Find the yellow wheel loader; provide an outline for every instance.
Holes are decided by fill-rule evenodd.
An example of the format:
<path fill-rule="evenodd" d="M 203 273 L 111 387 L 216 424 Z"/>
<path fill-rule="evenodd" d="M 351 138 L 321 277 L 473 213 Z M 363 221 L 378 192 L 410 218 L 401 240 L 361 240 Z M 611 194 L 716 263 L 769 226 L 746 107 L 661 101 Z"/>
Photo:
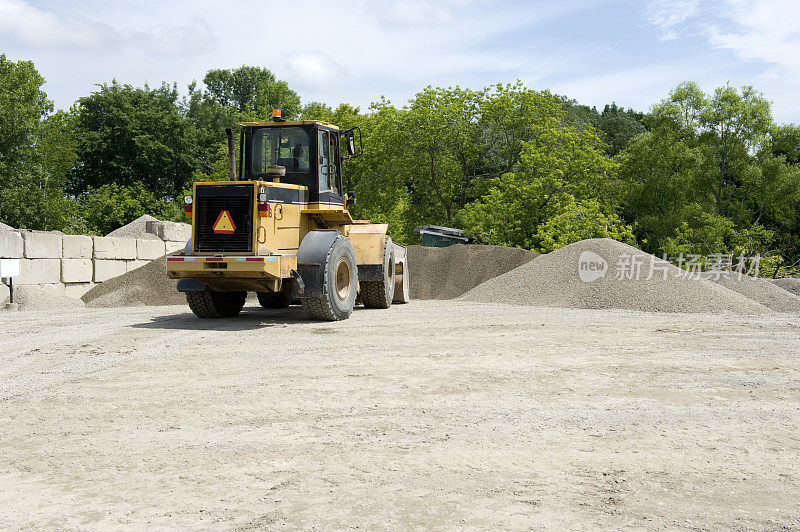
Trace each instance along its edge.
<path fill-rule="evenodd" d="M 193 195 L 184 197 L 186 217 L 191 219 L 192 235 L 181 256 L 167 256 L 166 269 L 169 278 L 178 280 L 177 289 L 185 294 L 190 308 L 200 318 L 236 317 L 242 309 L 248 292 L 256 292 L 261 306 L 279 308 L 298 302 L 312 319 L 341 320 L 349 317 L 358 298 L 367 308 L 387 308 L 394 302 L 407 302 L 409 298 L 409 279 L 405 248 L 394 243 L 386 233 L 388 225 L 352 219 L 348 207 L 355 203 L 355 194 L 342 192 L 342 167 L 344 162 L 363 153 L 360 129 L 341 130 L 336 126 L 320 121 L 287 121 L 280 119 L 280 110 L 274 110 L 272 121 L 241 124 L 239 165 L 237 169 L 233 133 L 227 129 L 230 181 L 194 183 Z"/>

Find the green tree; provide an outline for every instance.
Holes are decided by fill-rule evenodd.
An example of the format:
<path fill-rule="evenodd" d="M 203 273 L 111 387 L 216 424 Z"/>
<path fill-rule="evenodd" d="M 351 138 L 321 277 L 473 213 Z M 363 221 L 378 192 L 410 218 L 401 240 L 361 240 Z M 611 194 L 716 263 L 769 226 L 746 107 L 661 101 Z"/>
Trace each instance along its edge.
<path fill-rule="evenodd" d="M 480 243 L 513 246 L 548 252 L 554 244 L 563 244 L 565 238 L 586 238 L 587 233 L 596 236 L 612 236 L 626 234 L 627 229 L 616 216 L 616 195 L 615 180 L 618 169 L 616 164 L 605 156 L 603 145 L 592 128 L 576 128 L 564 123 L 562 111 L 550 115 L 537 126 L 531 140 L 524 142 L 519 165 L 515 172 L 508 173 L 494 180 L 491 188 L 486 195 L 466 206 L 461 214 L 462 226 Z M 574 230 L 574 219 L 582 216 L 592 223 L 586 227 L 608 227 L 602 232 L 593 230 L 584 233 Z M 554 231 L 569 226 L 570 230 L 562 237 L 554 237 Z"/>
<path fill-rule="evenodd" d="M 603 111 L 594 119 L 593 124 L 601 138 L 607 146 L 607 151 L 610 156 L 614 156 L 626 148 L 632 139 L 645 132 L 646 128 L 643 121 L 645 115 L 630 109 L 626 110 L 613 103 L 604 107 Z"/>
<path fill-rule="evenodd" d="M 708 96 L 694 83 L 685 83 L 680 85 L 645 118 L 649 131 L 633 139 L 620 157 L 626 192 L 625 218 L 636 221 L 637 235 L 648 251 L 655 252 L 690 249 L 697 253 L 721 253 L 742 248 L 741 235 L 759 235 L 758 239 L 748 236 L 749 248 L 792 254 L 797 247 L 797 203 L 800 196 L 800 171 L 786 162 L 786 153 L 775 153 L 775 138 L 782 139 L 772 120 L 769 102 L 750 86 L 737 90 L 729 86 L 721 87 Z"/>
<path fill-rule="evenodd" d="M 40 174 L 36 166 L 40 153 L 36 148 L 42 126 L 42 121 L 53 107 L 42 88 L 45 81 L 30 61 L 11 62 L 4 54 L 0 54 L 0 221 L 19 227 L 39 228 L 36 214 L 41 202 Z"/>
<path fill-rule="evenodd" d="M 178 215 L 178 209 L 176 203 L 158 197 L 141 183 L 137 182 L 129 186 L 112 183 L 90 189 L 82 202 L 82 208 L 86 226 L 90 232 L 102 235 L 124 225 L 145 214 L 149 214 L 161 219 L 176 219 Z"/>
<path fill-rule="evenodd" d="M 160 199 L 177 195 L 189 181 L 197 164 L 195 130 L 191 121 L 184 117 L 177 103 L 178 98 L 177 89 L 164 84 L 157 89 L 131 87 L 114 82 L 104 85 L 89 96 L 80 99 L 77 106 L 78 154 L 79 162 L 70 179 L 70 190 L 76 194 L 82 194 L 90 188 L 99 188 L 106 184 L 115 184 L 130 187 L 140 183 Z"/>
<path fill-rule="evenodd" d="M 793 124 L 777 126 L 772 128 L 770 132 L 772 148 L 772 152 L 776 155 L 780 156 L 784 156 L 787 162 L 794 165 L 800 164 L 800 126 Z"/>
<path fill-rule="evenodd" d="M 227 162 L 227 148 L 225 128 L 234 128 L 238 134 L 237 123 L 250 119 L 236 108 L 224 107 L 218 102 L 208 97 L 205 92 L 197 88 L 194 82 L 189 85 L 189 95 L 182 100 L 182 113 L 192 122 L 195 132 L 194 141 L 197 149 L 198 171 L 205 173 L 209 173 L 217 162 L 221 145 L 225 150 L 225 159 Z"/>
<path fill-rule="evenodd" d="M 272 108 L 280 108 L 284 118 L 293 119 L 300 115 L 301 107 L 300 99 L 296 92 L 290 89 L 287 83 L 277 79 L 271 71 L 262 67 L 242 66 L 236 69 L 210 69 L 202 81 L 206 85 L 208 98 L 226 108 L 234 108 L 243 113 L 261 116 L 263 118 L 270 116 Z"/>
<path fill-rule="evenodd" d="M 538 227 L 535 239 L 538 243 L 537 248 L 540 252 L 549 252 L 574 242 L 592 238 L 611 238 L 632 245 L 637 244 L 631 226 L 625 224 L 615 212 L 595 198 L 578 201 L 572 196 L 566 195 L 558 205 L 557 212 Z"/>

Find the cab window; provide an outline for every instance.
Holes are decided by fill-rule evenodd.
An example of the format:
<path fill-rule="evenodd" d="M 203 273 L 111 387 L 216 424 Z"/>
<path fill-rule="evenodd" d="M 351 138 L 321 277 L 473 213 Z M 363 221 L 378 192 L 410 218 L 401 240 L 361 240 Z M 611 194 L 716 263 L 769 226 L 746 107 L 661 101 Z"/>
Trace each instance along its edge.
<path fill-rule="evenodd" d="M 318 137 L 319 183 L 319 191 L 326 191 L 330 189 L 329 182 L 330 166 L 330 157 L 329 146 L 330 142 L 329 137 L 330 137 L 329 132 L 320 130 L 318 133 Z"/>
<path fill-rule="evenodd" d="M 338 179 L 336 162 L 338 157 L 338 135 L 325 131 L 318 131 L 319 185 L 319 191 L 331 191 L 338 195 Z"/>
<path fill-rule="evenodd" d="M 309 134 L 301 128 L 286 127 L 288 128 L 263 128 L 256 130 L 253 134 L 251 164 L 250 168 L 253 175 L 265 175 L 269 165 L 277 165 L 284 166 L 287 173 L 309 173 L 310 167 Z"/>

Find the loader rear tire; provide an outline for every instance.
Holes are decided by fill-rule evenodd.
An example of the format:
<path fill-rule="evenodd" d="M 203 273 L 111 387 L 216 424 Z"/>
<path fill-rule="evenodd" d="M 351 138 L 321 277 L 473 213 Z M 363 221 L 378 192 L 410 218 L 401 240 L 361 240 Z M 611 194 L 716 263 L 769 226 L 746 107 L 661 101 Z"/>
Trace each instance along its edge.
<path fill-rule="evenodd" d="M 289 307 L 291 303 L 291 293 L 283 292 L 257 292 L 257 295 L 259 303 L 263 308 L 276 308 L 280 309 Z"/>
<path fill-rule="evenodd" d="M 360 283 L 361 289 L 361 300 L 366 308 L 376 308 L 385 309 L 390 307 L 394 298 L 395 280 L 395 256 L 393 244 L 391 238 L 387 236 L 385 245 L 383 265 L 383 279 L 379 281 L 363 281 Z"/>
<path fill-rule="evenodd" d="M 323 268 L 323 284 L 321 297 L 301 299 L 301 304 L 310 318 L 320 320 L 335 321 L 347 319 L 352 312 L 356 300 L 358 282 L 357 267 L 354 250 L 348 239 L 340 235 L 333 242 L 328 252 Z"/>
<path fill-rule="evenodd" d="M 243 307 L 248 293 L 244 291 L 219 292 L 206 288 L 202 291 L 190 291 L 186 292 L 187 303 L 194 314 L 201 318 L 223 318 L 237 316 Z"/>

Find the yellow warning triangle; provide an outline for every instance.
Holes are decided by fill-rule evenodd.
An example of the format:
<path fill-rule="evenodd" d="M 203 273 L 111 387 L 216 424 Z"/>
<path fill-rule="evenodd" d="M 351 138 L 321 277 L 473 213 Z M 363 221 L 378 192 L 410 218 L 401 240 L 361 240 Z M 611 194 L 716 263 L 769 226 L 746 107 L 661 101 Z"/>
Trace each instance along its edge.
<path fill-rule="evenodd" d="M 232 218 L 228 210 L 222 210 L 219 215 L 212 227 L 212 228 L 215 233 L 226 234 L 231 234 L 235 231 L 236 227 L 232 220 Z"/>

